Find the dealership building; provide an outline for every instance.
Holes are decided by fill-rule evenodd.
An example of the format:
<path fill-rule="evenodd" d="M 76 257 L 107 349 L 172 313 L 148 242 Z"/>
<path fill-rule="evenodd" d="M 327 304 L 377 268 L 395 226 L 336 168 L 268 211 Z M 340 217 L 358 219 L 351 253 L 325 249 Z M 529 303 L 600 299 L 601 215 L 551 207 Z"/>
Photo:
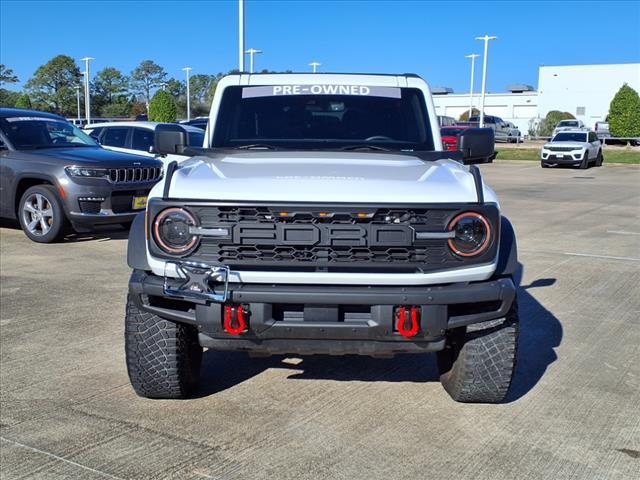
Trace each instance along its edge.
<path fill-rule="evenodd" d="M 605 120 L 612 98 L 625 82 L 640 93 L 640 63 L 625 64 L 539 66 L 538 84 L 537 90 L 532 86 L 524 84 L 507 85 L 505 93 L 486 93 L 485 98 L 485 114 L 498 116 L 515 124 L 524 135 L 528 133 L 530 122 L 543 118 L 551 109 L 570 113 L 593 129 L 596 122 Z M 433 97 L 437 114 L 458 119 L 462 113 L 470 109 L 470 94 L 456 94 L 448 87 L 433 87 Z M 479 93 L 473 93 L 473 108 L 479 108 L 481 102 Z"/>

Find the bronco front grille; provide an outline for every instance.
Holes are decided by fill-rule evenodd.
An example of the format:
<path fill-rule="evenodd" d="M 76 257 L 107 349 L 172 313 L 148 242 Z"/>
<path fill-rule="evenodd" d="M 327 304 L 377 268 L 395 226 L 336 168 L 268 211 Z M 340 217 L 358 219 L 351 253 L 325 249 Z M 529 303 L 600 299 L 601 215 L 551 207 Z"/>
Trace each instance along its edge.
<path fill-rule="evenodd" d="M 162 176 L 162 168 L 158 167 L 132 167 L 128 168 L 109 169 L 109 180 L 114 183 L 120 183 L 143 182 L 159 180 Z"/>
<path fill-rule="evenodd" d="M 449 222 L 462 211 L 478 211 L 484 213 L 493 226 L 500 224 L 496 206 L 480 205 L 418 207 L 356 206 L 351 207 L 323 205 L 316 206 L 268 205 L 182 205 L 198 219 L 203 230 L 225 228 L 230 233 L 224 237 L 202 236 L 198 247 L 183 260 L 211 264 L 223 264 L 235 269 L 278 268 L 311 270 L 350 271 L 366 268 L 383 271 L 430 271 L 454 268 L 491 261 L 495 256 L 497 242 L 484 254 L 474 258 L 462 258 L 452 254 L 444 238 L 418 239 L 415 232 L 446 232 Z M 150 205 L 149 215 L 152 219 L 160 210 L 175 205 L 168 201 L 154 200 Z M 150 247 L 154 256 L 169 258 L 152 243 Z"/>

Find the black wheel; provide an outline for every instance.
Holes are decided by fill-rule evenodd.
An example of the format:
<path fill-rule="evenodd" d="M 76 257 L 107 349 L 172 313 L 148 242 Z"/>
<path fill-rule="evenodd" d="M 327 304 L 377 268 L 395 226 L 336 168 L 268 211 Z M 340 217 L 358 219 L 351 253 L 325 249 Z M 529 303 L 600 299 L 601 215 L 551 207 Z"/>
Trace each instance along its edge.
<path fill-rule="evenodd" d="M 540 163 L 542 168 L 549 168 L 549 165 L 546 163 L 542 161 Z"/>
<path fill-rule="evenodd" d="M 589 165 L 588 152 L 586 152 L 582 161 L 579 166 L 580 169 L 588 169 L 589 167 Z"/>
<path fill-rule="evenodd" d="M 603 163 L 604 159 L 603 157 L 602 150 L 599 150 L 598 155 L 596 159 L 595 166 L 597 167 L 601 167 Z"/>
<path fill-rule="evenodd" d="M 496 319 L 459 329 L 451 333 L 447 340 L 447 347 L 437 355 L 441 384 L 455 401 L 469 403 L 497 403 L 504 399 L 508 391 L 515 369 L 518 335 L 518 315 L 517 302 L 515 298 L 510 310 L 504 318 Z"/>
<path fill-rule="evenodd" d="M 198 344 L 197 331 L 193 326 L 173 322 L 150 313 L 140 311 L 129 295 L 127 302 L 125 324 L 125 346 L 127 369 L 130 381 L 135 391 L 139 396 L 150 398 L 178 399 L 188 397 L 198 384 L 203 348 Z"/>
<path fill-rule="evenodd" d="M 62 204 L 54 187 L 50 185 L 43 184 L 34 186 L 27 189 L 21 198 L 18 207 L 18 215 L 20 224 L 23 231 L 31 240 L 41 243 L 52 243 L 60 240 L 67 232 L 69 223 L 63 209 Z"/>

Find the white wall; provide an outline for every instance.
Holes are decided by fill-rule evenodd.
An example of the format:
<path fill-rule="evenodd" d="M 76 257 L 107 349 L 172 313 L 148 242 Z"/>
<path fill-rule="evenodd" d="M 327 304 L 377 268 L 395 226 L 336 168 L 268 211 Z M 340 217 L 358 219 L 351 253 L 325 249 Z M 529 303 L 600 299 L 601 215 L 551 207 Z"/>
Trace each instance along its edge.
<path fill-rule="evenodd" d="M 531 118 L 537 117 L 538 107 L 538 92 L 525 92 L 523 93 L 505 93 L 489 94 L 485 95 L 485 114 L 498 116 L 507 121 L 514 123 L 525 136 L 528 132 L 529 122 Z M 462 113 L 469 110 L 469 94 L 448 94 L 446 95 L 434 95 L 433 98 L 437 114 L 453 117 L 457 120 Z M 480 103 L 480 95 L 473 94 L 473 107 L 479 109 Z"/>
<path fill-rule="evenodd" d="M 577 65 L 563 66 L 541 66 L 539 70 L 538 95 L 538 113 L 542 118 L 551 110 L 567 111 L 585 122 L 587 126 L 593 128 L 596 122 L 605 119 L 608 113 L 610 103 L 614 95 L 625 82 L 640 93 L 640 63 L 633 64 Z M 578 107 L 584 107 L 584 114 L 579 114 Z"/>

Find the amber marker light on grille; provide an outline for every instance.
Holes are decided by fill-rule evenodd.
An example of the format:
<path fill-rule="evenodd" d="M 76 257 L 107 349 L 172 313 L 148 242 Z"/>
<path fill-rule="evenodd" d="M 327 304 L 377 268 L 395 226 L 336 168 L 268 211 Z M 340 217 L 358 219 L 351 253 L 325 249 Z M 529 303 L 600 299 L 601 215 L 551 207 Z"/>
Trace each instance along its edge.
<path fill-rule="evenodd" d="M 282 217 L 288 217 L 289 215 L 289 213 L 287 212 L 279 212 L 279 216 Z"/>
<path fill-rule="evenodd" d="M 328 216 L 328 213 L 326 212 L 319 212 L 319 216 L 320 218 L 324 218 Z"/>
<path fill-rule="evenodd" d="M 457 255 L 464 257 L 470 257 L 478 255 L 484 252 L 488 247 L 490 243 L 492 235 L 492 230 L 490 224 L 481 214 L 474 212 L 465 212 L 455 217 L 449 224 L 448 231 L 455 231 L 455 237 L 448 239 L 448 247 Z"/>

